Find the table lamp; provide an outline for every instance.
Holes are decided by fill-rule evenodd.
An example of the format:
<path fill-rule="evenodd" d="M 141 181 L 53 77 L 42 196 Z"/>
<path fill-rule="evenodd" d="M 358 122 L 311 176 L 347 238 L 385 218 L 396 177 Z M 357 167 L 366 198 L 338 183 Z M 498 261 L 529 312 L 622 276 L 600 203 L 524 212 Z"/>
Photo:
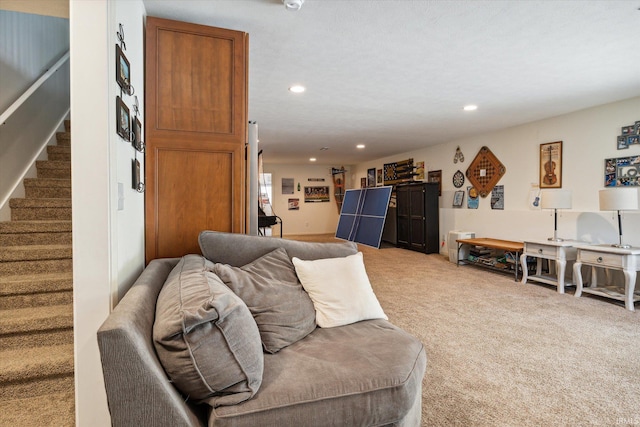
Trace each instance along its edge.
<path fill-rule="evenodd" d="M 639 203 L 638 190 L 637 188 L 610 188 L 610 189 L 599 190 L 599 206 L 601 210 L 617 211 L 618 219 L 619 243 L 610 246 L 621 248 L 631 248 L 630 245 L 623 244 L 623 237 L 621 217 L 620 211 L 625 210 L 636 210 L 640 209 Z"/>
<path fill-rule="evenodd" d="M 541 193 L 541 198 L 540 205 L 542 209 L 554 209 L 554 236 L 547 239 L 550 241 L 560 242 L 565 240 L 557 237 L 557 209 L 570 209 L 572 206 L 572 194 L 571 190 L 560 190 L 556 189 L 554 190 L 543 190 Z"/>

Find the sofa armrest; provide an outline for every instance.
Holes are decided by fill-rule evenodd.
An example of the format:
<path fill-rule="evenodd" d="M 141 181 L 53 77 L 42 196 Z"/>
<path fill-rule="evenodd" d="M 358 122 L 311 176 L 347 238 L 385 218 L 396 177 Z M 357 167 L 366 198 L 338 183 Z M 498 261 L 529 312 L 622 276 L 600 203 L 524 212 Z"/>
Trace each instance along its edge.
<path fill-rule="evenodd" d="M 179 259 L 161 259 L 152 261 L 102 325 L 98 331 L 98 341 L 110 414 L 113 426 L 206 426 L 206 414 L 195 412 L 202 409 L 187 404 L 182 396 L 169 381 L 156 355 L 152 339 L 152 333 L 157 297 L 168 275 L 177 263 Z"/>

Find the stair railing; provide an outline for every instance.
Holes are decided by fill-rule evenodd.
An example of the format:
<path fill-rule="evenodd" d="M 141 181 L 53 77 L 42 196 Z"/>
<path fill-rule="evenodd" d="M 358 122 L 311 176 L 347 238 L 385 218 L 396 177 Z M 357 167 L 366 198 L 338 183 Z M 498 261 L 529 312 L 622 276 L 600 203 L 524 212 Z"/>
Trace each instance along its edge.
<path fill-rule="evenodd" d="M 69 49 L 54 65 L 47 70 L 13 103 L 0 115 L 0 126 L 4 125 L 6 121 L 29 97 L 60 68 L 69 60 L 70 56 Z"/>

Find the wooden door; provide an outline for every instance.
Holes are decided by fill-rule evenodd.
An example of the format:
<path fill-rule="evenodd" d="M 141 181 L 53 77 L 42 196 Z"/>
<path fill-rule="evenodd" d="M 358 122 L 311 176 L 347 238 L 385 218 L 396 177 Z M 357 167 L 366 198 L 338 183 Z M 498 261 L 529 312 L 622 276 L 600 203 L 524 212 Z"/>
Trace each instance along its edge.
<path fill-rule="evenodd" d="M 244 148 L 247 137 L 247 34 L 240 32 L 156 18 L 148 17 L 146 26 L 145 113 L 145 127 L 146 147 L 145 172 L 146 189 L 145 204 L 146 260 L 167 257 L 176 257 L 191 253 L 200 253 L 197 237 L 201 230 L 212 230 L 229 232 L 244 232 L 245 219 Z"/>

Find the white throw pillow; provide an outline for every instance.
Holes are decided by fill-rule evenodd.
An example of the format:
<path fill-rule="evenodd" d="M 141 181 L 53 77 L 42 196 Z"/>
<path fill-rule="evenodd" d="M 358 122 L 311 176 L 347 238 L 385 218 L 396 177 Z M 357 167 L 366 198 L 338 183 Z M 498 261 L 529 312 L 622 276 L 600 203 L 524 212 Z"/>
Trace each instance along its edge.
<path fill-rule="evenodd" d="M 316 311 L 316 322 L 320 327 L 327 328 L 345 325 L 368 319 L 388 319 L 378 301 L 373 291 L 364 266 L 362 252 L 342 258 L 332 258 L 309 261 L 302 260 L 296 257 L 292 259 L 300 282 L 309 295 Z"/>

